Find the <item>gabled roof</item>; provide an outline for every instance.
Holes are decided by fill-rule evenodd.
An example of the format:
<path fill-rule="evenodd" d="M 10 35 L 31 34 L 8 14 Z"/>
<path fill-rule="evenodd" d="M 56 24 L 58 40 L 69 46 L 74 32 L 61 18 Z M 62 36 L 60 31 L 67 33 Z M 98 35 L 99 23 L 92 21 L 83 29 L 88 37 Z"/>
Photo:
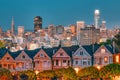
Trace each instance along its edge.
<path fill-rule="evenodd" d="M 79 47 L 77 44 L 76 46 L 66 47 L 62 47 L 63 51 L 64 50 L 71 58 L 74 53 Z"/>
<path fill-rule="evenodd" d="M 27 55 L 28 55 L 32 60 L 34 56 L 38 53 L 40 49 L 37 49 L 33 50 L 24 50 Z"/>

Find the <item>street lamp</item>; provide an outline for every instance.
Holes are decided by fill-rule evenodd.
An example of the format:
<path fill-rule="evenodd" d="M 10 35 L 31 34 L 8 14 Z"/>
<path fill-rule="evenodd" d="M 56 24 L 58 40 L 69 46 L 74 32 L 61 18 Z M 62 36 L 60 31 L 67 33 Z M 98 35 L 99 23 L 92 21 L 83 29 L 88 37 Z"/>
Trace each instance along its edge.
<path fill-rule="evenodd" d="M 75 73 L 78 73 L 79 69 L 80 68 L 75 68 L 73 69 L 77 72 Z"/>
<path fill-rule="evenodd" d="M 36 76 L 39 72 L 37 69 L 35 72 Z"/>
<path fill-rule="evenodd" d="M 102 68 L 98 65 L 97 68 L 99 70 Z"/>

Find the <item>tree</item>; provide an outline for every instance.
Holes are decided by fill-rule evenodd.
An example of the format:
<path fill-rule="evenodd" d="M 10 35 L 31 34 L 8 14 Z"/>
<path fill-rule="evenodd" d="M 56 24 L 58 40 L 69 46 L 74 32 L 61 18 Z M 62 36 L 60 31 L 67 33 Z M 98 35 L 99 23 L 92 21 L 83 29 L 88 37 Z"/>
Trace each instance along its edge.
<path fill-rule="evenodd" d="M 38 73 L 37 77 L 38 76 L 40 78 L 45 78 L 47 80 L 48 79 L 49 80 L 55 77 L 55 74 L 53 70 L 45 70 L 45 71 Z"/>
<path fill-rule="evenodd" d="M 65 68 L 62 68 L 54 70 L 55 74 L 55 77 L 59 78 L 63 77 L 63 73 L 65 72 Z"/>
<path fill-rule="evenodd" d="M 4 44 L 1 40 L 0 42 L 0 48 L 6 47 L 5 46 Z"/>
<path fill-rule="evenodd" d="M 94 78 L 99 78 L 99 71 L 96 67 L 92 66 L 88 67 L 86 67 L 78 71 L 78 77 L 81 78 L 89 78 L 87 79 Z"/>
<path fill-rule="evenodd" d="M 65 69 L 65 73 L 64 71 L 63 76 L 64 80 L 77 80 L 77 76 L 75 70 L 71 67 L 67 67 L 69 68 Z"/>
<path fill-rule="evenodd" d="M 116 76 L 120 76 L 120 64 L 111 64 L 104 66 L 100 71 L 100 77 L 105 78 L 109 78 L 110 77 L 115 78 Z M 114 78 L 113 80 L 115 80 Z"/>
<path fill-rule="evenodd" d="M 19 72 L 19 77 L 23 76 L 21 77 L 26 79 L 27 78 L 29 79 L 27 80 L 36 80 L 37 78 L 36 77 L 36 73 L 35 75 L 34 71 L 29 70 L 25 71 Z M 29 77 L 27 77 L 27 76 L 28 76 Z"/>
<path fill-rule="evenodd" d="M 120 48 L 120 32 L 116 35 L 115 35 L 113 40 L 115 41 L 116 45 L 118 45 Z"/>
<path fill-rule="evenodd" d="M 0 80 L 12 80 L 11 72 L 7 69 L 3 68 L 0 68 Z"/>

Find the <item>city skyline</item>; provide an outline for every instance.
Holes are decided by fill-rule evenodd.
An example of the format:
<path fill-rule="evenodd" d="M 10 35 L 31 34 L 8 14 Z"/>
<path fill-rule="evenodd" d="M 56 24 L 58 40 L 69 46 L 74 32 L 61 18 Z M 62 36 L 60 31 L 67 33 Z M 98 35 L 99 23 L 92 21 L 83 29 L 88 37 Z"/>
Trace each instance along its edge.
<path fill-rule="evenodd" d="M 107 28 L 113 28 L 113 26 L 118 25 L 120 25 L 119 21 L 120 17 L 119 16 L 120 12 L 119 3 L 120 2 L 119 0 L 113 1 L 115 0 L 104 0 L 106 1 L 101 0 L 97 0 L 91 1 L 92 0 L 87 1 L 83 0 L 77 0 L 73 1 L 73 0 L 66 1 L 62 0 L 58 1 L 54 0 L 50 1 L 48 0 L 42 1 L 44 0 L 39 0 L 33 1 L 35 0 L 29 0 L 29 2 L 26 0 L 27 1 L 22 0 L 18 1 L 14 0 L 10 1 L 4 0 L 6 1 L 2 0 L 0 2 L 1 7 L 0 8 L 1 11 L 0 16 L 0 25 L 3 29 L 4 30 L 10 29 L 11 27 L 12 15 L 14 18 L 15 28 L 17 31 L 17 27 L 20 26 L 24 26 L 25 28 L 26 29 L 33 30 L 34 26 L 33 22 L 35 16 L 41 16 L 43 19 L 43 27 L 47 27 L 49 24 L 60 25 L 67 26 L 70 24 L 76 24 L 77 21 L 85 21 L 86 24 L 93 24 L 94 22 L 94 11 L 95 9 L 99 9 L 100 11 L 100 16 L 101 20 L 106 20 L 107 24 Z"/>

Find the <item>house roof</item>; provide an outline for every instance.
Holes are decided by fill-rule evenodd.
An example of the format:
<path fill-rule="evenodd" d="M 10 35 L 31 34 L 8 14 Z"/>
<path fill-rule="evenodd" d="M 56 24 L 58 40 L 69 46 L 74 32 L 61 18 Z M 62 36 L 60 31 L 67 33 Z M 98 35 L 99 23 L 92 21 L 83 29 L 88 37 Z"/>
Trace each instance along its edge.
<path fill-rule="evenodd" d="M 47 54 L 51 59 L 53 55 L 61 48 L 71 57 L 72 57 L 73 53 L 80 47 L 77 45 L 75 46 L 67 47 L 60 47 L 46 48 L 42 48 Z M 11 52 L 7 49 L 5 48 L 1 48 L 0 51 L 0 59 L 8 52 L 14 59 L 23 51 Z M 82 46 L 92 57 L 94 52 L 95 54 L 95 51 L 102 45 L 98 45 L 97 44 L 93 45 Z M 31 50 L 24 50 L 27 55 L 28 55 L 32 60 L 33 58 L 41 49 L 40 47 L 39 49 Z M 104 45 L 112 54 L 114 53 L 116 53 L 120 52 L 115 48 L 115 52 L 114 51 L 113 46 L 111 45 Z"/>

